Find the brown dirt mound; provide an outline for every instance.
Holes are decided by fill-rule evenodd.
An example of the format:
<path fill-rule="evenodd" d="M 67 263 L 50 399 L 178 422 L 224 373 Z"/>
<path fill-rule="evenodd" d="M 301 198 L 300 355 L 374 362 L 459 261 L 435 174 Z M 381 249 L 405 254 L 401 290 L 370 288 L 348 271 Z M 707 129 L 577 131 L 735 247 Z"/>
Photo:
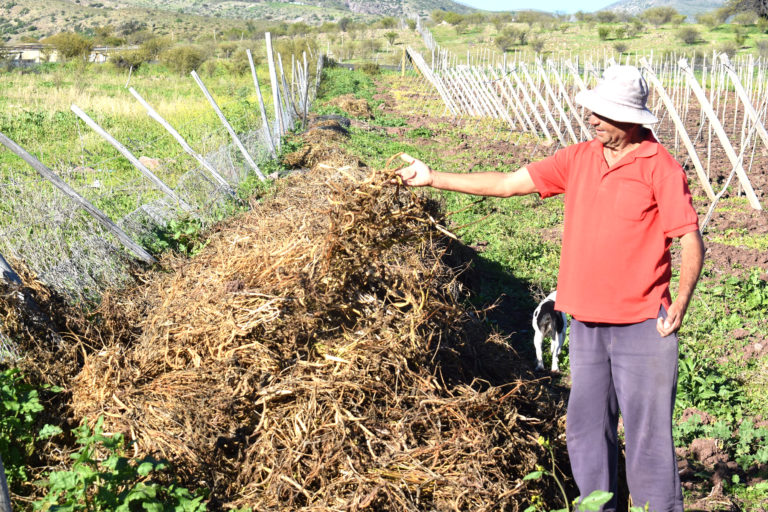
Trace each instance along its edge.
<path fill-rule="evenodd" d="M 352 94 L 345 94 L 337 97 L 331 100 L 329 104 L 337 107 L 351 116 L 359 118 L 371 119 L 374 117 L 373 112 L 367 100 L 363 99 L 358 99 Z"/>
<path fill-rule="evenodd" d="M 147 305 L 122 321 L 141 327 L 138 335 L 88 355 L 72 387 L 73 407 L 78 418 L 105 415 L 107 429 L 128 433 L 138 454 L 163 455 L 185 470 L 190 481 L 212 488 L 211 507 L 251 506 L 256 510 L 471 510 L 522 510 L 532 493 L 553 494 L 553 481 L 521 481 L 545 454 L 536 441 L 542 435 L 555 440 L 562 409 L 542 381 L 531 380 L 525 362 L 458 304 L 462 294 L 456 271 L 442 262 L 454 243 L 435 229 L 433 205 L 390 184 L 391 173 L 319 168 L 315 171 L 290 176 L 276 195 L 220 230 L 198 258 L 168 261 L 172 272 L 149 277 L 141 296 L 121 299 Z"/>

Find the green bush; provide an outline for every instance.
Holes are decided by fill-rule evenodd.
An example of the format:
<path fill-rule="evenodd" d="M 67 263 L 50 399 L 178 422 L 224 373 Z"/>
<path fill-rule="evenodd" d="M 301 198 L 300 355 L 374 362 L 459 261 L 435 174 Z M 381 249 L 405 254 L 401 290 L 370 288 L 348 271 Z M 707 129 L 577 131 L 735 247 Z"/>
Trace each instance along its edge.
<path fill-rule="evenodd" d="M 161 53 L 159 57 L 160 61 L 169 68 L 174 71 L 181 74 L 187 74 L 193 70 L 197 69 L 201 64 L 207 60 L 207 56 L 205 51 L 201 47 L 193 45 L 181 45 L 166 50 Z"/>
<path fill-rule="evenodd" d="M 109 62 L 113 63 L 116 67 L 123 69 L 128 69 L 132 68 L 135 70 L 145 63 L 149 60 L 148 54 L 140 49 L 136 49 L 134 50 L 127 50 L 111 53 L 109 57 Z"/>
<path fill-rule="evenodd" d="M 618 42 L 614 43 L 613 48 L 620 54 L 622 54 L 627 51 L 627 50 L 629 46 L 627 43 L 621 42 Z"/>
<path fill-rule="evenodd" d="M 701 40 L 701 35 L 697 29 L 693 27 L 687 26 L 683 27 L 677 31 L 677 38 L 681 40 L 684 44 L 691 45 L 696 43 Z"/>
<path fill-rule="evenodd" d="M 80 58 L 86 61 L 93 48 L 93 42 L 81 35 L 73 32 L 62 32 L 42 40 L 43 43 L 53 45 L 60 57 L 66 60 L 71 60 L 75 58 Z"/>
<path fill-rule="evenodd" d="M 35 444 L 38 440 L 48 438 L 61 432 L 60 428 L 49 425 L 45 425 L 41 430 L 36 425 L 36 418 L 43 409 L 37 389 L 24 381 L 23 376 L 18 369 L 8 369 L 0 372 L 0 449 L 9 485 L 13 489 L 18 490 L 19 486 L 28 480 L 26 469 L 28 459 L 34 452 Z"/>
<path fill-rule="evenodd" d="M 761 41 L 757 41 L 755 45 L 758 52 L 758 55 L 763 59 L 768 59 L 768 40 L 759 40 Z"/>
<path fill-rule="evenodd" d="M 611 31 L 612 30 L 608 27 L 604 26 L 600 26 L 599 28 L 598 26 L 598 35 L 599 39 L 604 41 L 607 40 L 610 35 Z"/>
<path fill-rule="evenodd" d="M 360 66 L 360 71 L 372 76 L 380 74 L 381 70 L 379 65 L 375 63 L 367 62 Z"/>

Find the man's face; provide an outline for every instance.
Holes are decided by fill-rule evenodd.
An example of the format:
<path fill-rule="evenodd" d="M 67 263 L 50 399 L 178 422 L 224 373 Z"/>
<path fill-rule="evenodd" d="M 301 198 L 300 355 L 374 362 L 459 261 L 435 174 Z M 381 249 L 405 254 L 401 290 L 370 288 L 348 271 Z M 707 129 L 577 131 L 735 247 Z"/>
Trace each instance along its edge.
<path fill-rule="evenodd" d="M 592 112 L 588 120 L 589 124 L 595 129 L 596 137 L 604 146 L 610 149 L 616 149 L 620 148 L 630 140 L 630 133 L 637 125 L 633 123 L 620 122 L 611 120 L 596 113 Z"/>

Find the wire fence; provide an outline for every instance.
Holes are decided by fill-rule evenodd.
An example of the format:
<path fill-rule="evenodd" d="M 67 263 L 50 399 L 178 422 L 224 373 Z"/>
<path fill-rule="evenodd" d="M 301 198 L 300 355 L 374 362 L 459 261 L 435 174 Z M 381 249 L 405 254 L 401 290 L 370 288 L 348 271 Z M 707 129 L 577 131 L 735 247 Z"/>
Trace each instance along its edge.
<path fill-rule="evenodd" d="M 295 71 L 289 81 L 279 66 L 271 66 L 274 56 L 270 53 L 273 116 L 267 119 L 263 104 L 260 113 L 247 112 L 234 120 L 222 116 L 222 124 L 199 141 L 191 141 L 186 149 L 170 132 L 145 140 L 121 140 L 109 148 L 108 129 L 103 143 L 108 149 L 95 153 L 86 149 L 85 139 L 95 137 L 88 122 L 77 121 L 81 147 L 79 166 L 57 162 L 51 170 L 21 148 L 14 151 L 23 159 L 0 169 L 0 254 L 10 262 L 10 270 L 3 273 L 6 283 L 13 283 L 13 264 L 21 261 L 44 284 L 74 304 L 84 307 L 95 304 L 107 289 L 126 286 L 131 281 L 132 269 L 141 258 L 126 248 L 126 239 L 153 254 L 163 251 L 170 223 L 188 220 L 200 227 L 206 227 L 228 215 L 240 204 L 235 192 L 243 182 L 263 176 L 259 167 L 275 157 L 282 137 L 303 119 L 316 95 L 323 63 L 323 55 L 316 55 L 317 65 L 311 70 L 306 57 L 295 60 Z M 0 359 L 18 357 L 18 349 L 8 337 L 0 332 Z M 91 214 L 92 210 L 110 212 L 111 218 Z M 13 150 L 14 143 L 1 134 L 4 144 Z M 189 150 L 191 145 L 202 148 L 201 155 Z M 90 120 L 99 128 L 100 119 Z M 254 84 L 259 87 L 253 66 Z M 231 126 L 245 127 L 236 132 Z"/>

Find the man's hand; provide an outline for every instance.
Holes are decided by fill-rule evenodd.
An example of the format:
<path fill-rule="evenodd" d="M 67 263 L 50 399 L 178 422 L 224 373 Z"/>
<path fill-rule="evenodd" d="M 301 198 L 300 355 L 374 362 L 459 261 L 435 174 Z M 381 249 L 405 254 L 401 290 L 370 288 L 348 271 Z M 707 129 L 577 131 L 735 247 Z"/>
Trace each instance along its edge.
<path fill-rule="evenodd" d="M 432 185 L 433 179 L 432 170 L 425 164 L 419 160 L 404 153 L 399 157 L 409 165 L 397 171 L 397 173 L 401 178 L 405 185 L 419 187 Z"/>
<path fill-rule="evenodd" d="M 681 326 L 703 266 L 705 250 L 699 231 L 695 230 L 685 234 L 680 238 L 682 247 L 680 276 L 677 299 L 671 304 L 666 319 L 658 318 L 657 323 L 657 331 L 664 337 L 676 332 Z"/>
<path fill-rule="evenodd" d="M 668 310 L 666 319 L 659 317 L 657 320 L 657 330 L 662 337 L 665 337 L 676 332 L 681 327 L 683 318 L 685 313 L 677 303 L 673 303 Z"/>

